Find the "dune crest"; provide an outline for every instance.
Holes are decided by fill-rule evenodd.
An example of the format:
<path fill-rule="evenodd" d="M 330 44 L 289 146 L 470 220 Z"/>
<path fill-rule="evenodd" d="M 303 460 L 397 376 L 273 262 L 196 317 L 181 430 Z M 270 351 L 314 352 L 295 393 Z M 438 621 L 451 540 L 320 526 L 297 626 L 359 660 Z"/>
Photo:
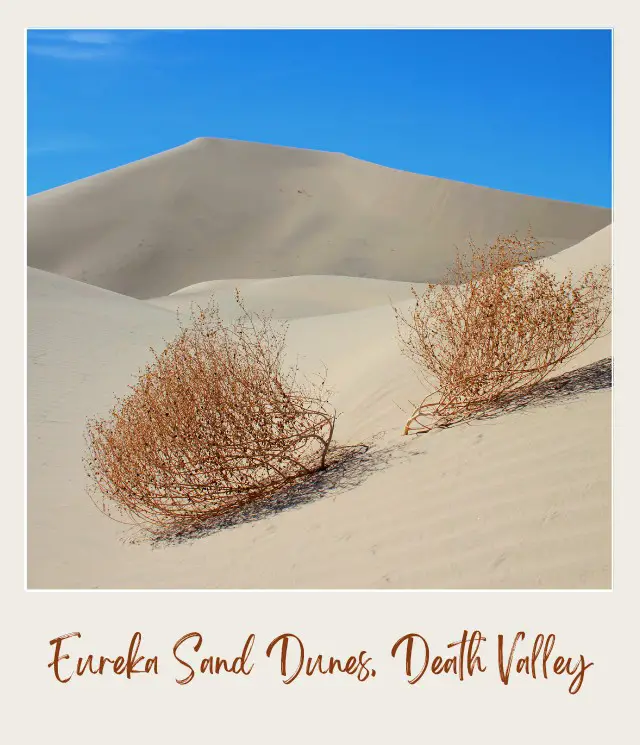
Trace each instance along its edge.
<path fill-rule="evenodd" d="M 493 240 L 497 234 L 525 229 L 530 224 L 537 238 L 554 242 L 547 250 L 552 254 L 573 245 L 611 223 L 611 210 L 532 197 L 387 168 L 340 154 L 227 140 L 201 138 L 171 150 L 28 198 L 28 265 L 137 298 L 161 297 L 204 280 L 265 279 L 307 275 L 335 275 L 407 282 L 440 281 L 457 246 L 464 247 L 470 234 L 478 244 Z"/>

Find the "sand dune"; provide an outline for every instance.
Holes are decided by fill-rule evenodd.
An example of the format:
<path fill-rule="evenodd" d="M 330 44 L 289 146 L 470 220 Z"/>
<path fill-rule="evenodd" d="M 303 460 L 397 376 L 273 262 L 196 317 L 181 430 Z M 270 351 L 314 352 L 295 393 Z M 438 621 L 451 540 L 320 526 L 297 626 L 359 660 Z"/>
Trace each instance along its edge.
<path fill-rule="evenodd" d="M 335 275 L 407 282 L 440 281 L 457 245 L 464 247 L 470 233 L 478 243 L 493 240 L 498 233 L 525 229 L 529 223 L 538 237 L 553 242 L 548 251 L 556 252 L 573 245 L 612 222 L 610 210 L 525 196 L 386 168 L 343 155 L 217 139 L 199 139 L 173 150 L 28 198 L 28 265 L 138 298 L 157 298 L 203 281 L 231 279 L 266 279 L 305 275 Z"/>
<path fill-rule="evenodd" d="M 292 276 L 300 264 L 282 257 L 281 278 L 246 277 L 257 261 L 242 268 L 242 258 L 212 253 L 210 270 L 177 269 L 189 254 L 170 255 L 169 243 L 156 245 L 145 260 L 158 262 L 148 278 L 125 261 L 131 245 L 113 258 L 113 271 L 99 254 L 108 239 L 97 230 L 96 241 L 64 251 L 53 234 L 50 254 L 61 272 L 84 266 L 139 296 L 155 296 L 149 303 L 36 269 L 28 269 L 28 439 L 28 587 L 100 588 L 605 588 L 611 584 L 610 394 L 606 363 L 574 374 L 573 384 L 515 413 L 419 437 L 402 438 L 403 410 L 423 390 L 396 345 L 390 299 L 406 305 L 410 285 L 398 281 L 339 276 Z M 82 430 L 87 416 L 108 411 L 115 394 L 125 393 L 137 370 L 149 359 L 149 344 L 159 345 L 176 331 L 175 311 L 214 292 L 228 313 L 234 285 L 239 284 L 253 310 L 273 310 L 289 322 L 289 351 L 311 369 L 326 362 L 340 416 L 335 437 L 346 444 L 375 439 L 374 447 L 344 471 L 291 495 L 280 511 L 244 516 L 261 518 L 218 529 L 189 542 L 158 546 L 134 542 L 125 529 L 100 514 L 84 493 Z M 569 266 L 579 269 L 610 260 L 610 228 L 544 260 L 560 272 Z M 63 212 L 78 193 L 88 204 L 105 186 L 99 176 L 42 197 L 60 201 Z M 407 235 L 396 238 L 407 254 L 396 276 L 380 252 L 372 252 L 378 272 L 386 268 L 394 279 L 423 265 L 419 248 L 406 249 Z M 606 336 L 566 368 L 574 371 L 610 355 L 610 339 Z M 286 157 L 309 173 L 322 172 L 333 159 L 286 151 Z M 134 181 L 158 165 L 152 160 L 128 167 Z M 480 211 L 497 193 L 480 190 Z M 114 197 L 121 176 L 116 171 L 103 177 L 113 182 Z M 218 147 L 207 142 L 190 146 L 195 153 Z M 41 258 L 48 248 L 35 242 L 34 255 Z M 578 379 L 587 390 L 572 392 Z M 68 213 L 59 223 L 70 230 Z M 309 250 L 306 269 L 315 266 Z M 346 161 L 337 155 L 338 172 Z"/>
<path fill-rule="evenodd" d="M 351 277 L 306 275 L 271 279 L 230 279 L 201 282 L 176 291 L 167 296 L 148 299 L 153 305 L 174 311 L 179 310 L 184 317 L 188 316 L 191 304 L 205 306 L 213 294 L 224 315 L 229 316 L 235 312 L 234 290 L 239 290 L 248 309 L 255 312 L 271 313 L 277 319 L 291 319 L 345 312 L 383 305 L 398 304 L 412 297 L 412 287 L 421 292 L 424 288 L 424 283 L 375 280 Z M 541 262 L 557 276 L 563 276 L 570 270 L 576 277 L 596 266 L 611 265 L 611 226 L 607 226 L 573 247 L 542 259 Z"/>
<path fill-rule="evenodd" d="M 594 267 L 603 265 L 612 266 L 612 227 L 608 225 L 574 246 L 554 255 L 542 259 L 543 264 L 558 276 L 565 275 L 569 270 L 576 276 L 588 271 Z"/>
<path fill-rule="evenodd" d="M 199 283 L 183 289 L 164 297 L 150 299 L 149 302 L 156 306 L 188 313 L 192 303 L 204 307 L 213 294 L 224 315 L 232 315 L 235 311 L 235 291 L 239 289 L 246 307 L 251 311 L 269 313 L 276 319 L 290 319 L 347 312 L 382 305 L 400 302 L 411 298 L 411 288 L 422 289 L 424 285 L 417 283 L 386 281 L 350 277 L 306 275 L 273 279 L 261 279 L 255 280 L 239 279 L 219 280 Z"/>

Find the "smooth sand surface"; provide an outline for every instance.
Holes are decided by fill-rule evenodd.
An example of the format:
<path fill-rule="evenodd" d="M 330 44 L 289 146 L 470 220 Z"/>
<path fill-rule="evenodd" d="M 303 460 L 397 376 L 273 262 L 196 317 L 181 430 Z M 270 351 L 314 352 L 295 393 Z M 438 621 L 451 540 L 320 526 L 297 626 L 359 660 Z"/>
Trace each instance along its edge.
<path fill-rule="evenodd" d="M 167 152 L 28 198 L 28 265 L 138 298 L 156 298 L 204 281 L 231 279 L 266 279 L 305 275 L 333 275 L 413 282 L 440 281 L 457 247 L 464 248 L 470 235 L 481 245 L 499 234 L 525 230 L 529 224 L 538 238 L 553 242 L 547 250 L 554 253 L 573 245 L 611 223 L 611 210 L 532 197 L 386 168 L 340 154 L 217 139 L 200 139 Z"/>
<path fill-rule="evenodd" d="M 209 282 L 148 303 L 39 270 L 28 268 L 28 441 L 28 587 L 41 588 L 605 588 L 611 585 L 611 393 L 604 382 L 579 395 L 547 401 L 495 418 L 421 436 L 401 437 L 408 400 L 420 398 L 422 388 L 396 344 L 390 299 L 408 308 L 409 284 L 346 277 L 306 276 L 268 280 Z M 89 416 L 108 411 L 116 394 L 124 394 L 139 368 L 150 358 L 149 345 L 160 345 L 176 331 L 176 310 L 187 310 L 191 299 L 205 300 L 213 289 L 226 312 L 232 312 L 231 291 L 239 283 L 254 310 L 272 310 L 289 321 L 289 349 L 310 371 L 324 361 L 341 415 L 335 434 L 339 443 L 375 440 L 372 449 L 349 469 L 290 497 L 287 508 L 234 526 L 223 526 L 191 541 L 153 546 L 100 513 L 85 494 L 82 461 L 84 423 Z M 545 261 L 563 273 L 565 265 L 580 268 L 610 261 L 610 228 Z M 610 338 L 606 336 L 567 367 L 574 370 L 610 355 Z"/>
<path fill-rule="evenodd" d="M 307 275 L 274 279 L 230 279 L 199 283 L 163 297 L 148 299 L 153 305 L 188 315 L 192 304 L 198 307 L 205 307 L 213 294 L 223 313 L 234 314 L 236 308 L 235 291 L 239 290 L 248 310 L 270 314 L 275 318 L 284 320 L 341 313 L 383 305 L 397 304 L 412 297 L 411 288 L 423 289 L 424 285 L 419 283 L 399 282 L 337 276 L 321 276 Z"/>

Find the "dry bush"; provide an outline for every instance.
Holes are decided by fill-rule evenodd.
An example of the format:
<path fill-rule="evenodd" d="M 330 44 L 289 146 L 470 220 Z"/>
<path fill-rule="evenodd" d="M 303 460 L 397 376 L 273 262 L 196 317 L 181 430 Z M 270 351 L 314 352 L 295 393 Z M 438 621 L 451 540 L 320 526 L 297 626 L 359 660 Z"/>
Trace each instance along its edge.
<path fill-rule="evenodd" d="M 126 521 L 163 529 L 186 529 L 252 501 L 269 497 L 289 485 L 326 467 L 337 415 L 330 407 L 324 377 L 315 382 L 301 378 L 297 366 L 284 367 L 286 325 L 274 325 L 270 317 L 247 312 L 238 293 L 236 297 L 242 314 L 236 322 L 225 324 L 214 301 L 205 310 L 192 305 L 192 320 L 164 350 L 144 370 L 128 396 L 118 400 L 107 418 L 90 419 L 86 433 L 88 449 L 85 461 L 92 499 L 108 516 L 118 512 Z"/>
<path fill-rule="evenodd" d="M 492 245 L 480 249 L 471 241 L 468 256 L 458 256 L 442 285 L 429 284 L 421 296 L 414 290 L 415 305 L 408 317 L 395 309 L 402 350 L 417 366 L 423 380 L 433 391 L 412 411 L 403 433 L 424 432 L 488 413 L 507 397 L 539 383 L 556 368 L 582 351 L 600 335 L 611 310 L 610 268 L 606 267 L 588 272 L 575 281 L 570 273 L 559 280 L 536 259 L 542 244 L 529 232 L 523 240 L 514 234 L 498 237 Z"/>

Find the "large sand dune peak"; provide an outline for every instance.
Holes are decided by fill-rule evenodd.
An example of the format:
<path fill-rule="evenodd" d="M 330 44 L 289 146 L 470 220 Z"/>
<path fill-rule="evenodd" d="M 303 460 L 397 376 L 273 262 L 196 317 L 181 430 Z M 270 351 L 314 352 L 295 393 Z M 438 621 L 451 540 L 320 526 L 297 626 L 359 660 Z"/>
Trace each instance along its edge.
<path fill-rule="evenodd" d="M 499 233 L 521 230 L 529 223 L 538 237 L 554 242 L 548 251 L 554 253 L 573 245 L 611 223 L 611 210 L 532 197 L 386 168 L 341 154 L 220 139 L 201 138 L 165 152 L 31 197 L 28 201 L 28 265 L 139 298 L 159 297 L 203 281 L 238 278 L 253 279 L 308 275 L 337 275 L 411 282 L 440 281 L 458 245 L 462 248 L 470 235 L 478 242 L 490 241 Z"/>

